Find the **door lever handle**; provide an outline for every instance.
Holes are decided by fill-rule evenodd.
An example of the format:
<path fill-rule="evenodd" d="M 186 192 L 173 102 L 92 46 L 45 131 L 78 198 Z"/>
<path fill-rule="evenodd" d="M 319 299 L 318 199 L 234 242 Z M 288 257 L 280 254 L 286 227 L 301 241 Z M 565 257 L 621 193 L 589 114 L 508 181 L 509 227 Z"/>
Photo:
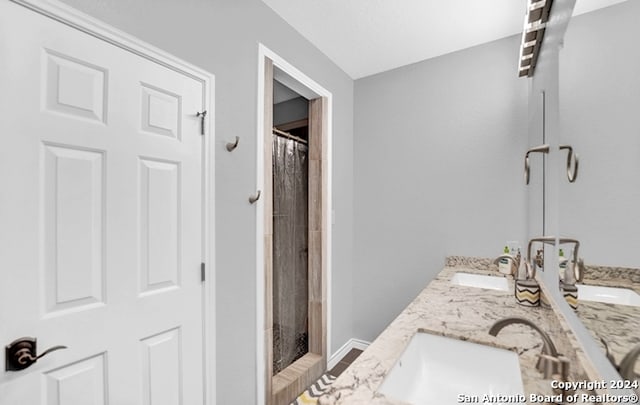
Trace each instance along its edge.
<path fill-rule="evenodd" d="M 36 338 L 24 337 L 14 341 L 5 347 L 5 371 L 18 371 L 27 368 L 36 362 L 40 358 L 54 351 L 65 349 L 68 347 L 61 345 L 54 346 L 37 355 L 37 342 Z"/>

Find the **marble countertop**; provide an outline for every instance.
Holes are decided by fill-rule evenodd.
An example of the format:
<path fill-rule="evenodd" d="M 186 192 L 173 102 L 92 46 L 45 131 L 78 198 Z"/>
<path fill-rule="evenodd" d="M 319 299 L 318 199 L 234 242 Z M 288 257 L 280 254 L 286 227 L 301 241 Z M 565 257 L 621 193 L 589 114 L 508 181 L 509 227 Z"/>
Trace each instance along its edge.
<path fill-rule="evenodd" d="M 599 343 L 601 338 L 606 341 L 610 351 L 618 364 L 627 353 L 640 343 L 640 333 L 638 329 L 640 322 L 640 307 L 599 302 L 583 301 L 578 296 L 579 302 L 576 313 L 583 324 L 591 333 L 595 341 Z M 640 294 L 640 269 L 633 268 L 587 265 L 585 271 L 583 284 L 596 285 L 609 287 L 628 288 Z M 635 370 L 640 374 L 640 362 L 637 362 Z M 604 352 L 604 345 L 601 344 Z"/>
<path fill-rule="evenodd" d="M 620 267 L 593 265 L 586 265 L 585 268 L 583 284 L 599 285 L 613 287 L 621 287 L 633 289 L 635 291 L 640 294 L 640 269 L 636 268 Z"/>
<path fill-rule="evenodd" d="M 604 339 L 607 343 L 610 352 L 613 356 L 618 365 L 627 353 L 640 343 L 640 337 L 638 327 L 640 324 L 640 307 L 597 302 L 581 301 L 580 300 L 576 312 L 583 324 L 592 334 L 596 342 L 600 343 L 600 338 Z M 640 361 L 637 361 L 635 368 L 636 373 L 640 374 Z M 604 352 L 604 345 L 601 344 Z"/>
<path fill-rule="evenodd" d="M 349 404 L 373 405 L 377 404 L 398 405 L 405 403 L 386 397 L 376 391 L 399 357 L 414 334 L 419 331 L 423 331 L 513 350 L 519 354 L 520 365 L 525 393 L 528 399 L 530 394 L 554 395 L 550 380 L 543 380 L 535 365 L 542 346 L 542 340 L 538 333 L 526 326 L 517 324 L 506 326 L 495 338 L 487 333 L 494 321 L 507 317 L 517 316 L 529 319 L 547 332 L 560 352 L 571 360 L 570 381 L 591 381 L 586 372 L 571 333 L 553 309 L 540 307 L 525 307 L 517 304 L 513 295 L 513 280 L 508 276 L 510 287 L 508 291 L 489 290 L 455 285 L 449 282 L 454 273 L 461 272 L 502 276 L 493 265 L 489 266 L 489 261 L 464 260 L 460 258 L 448 258 L 447 265 L 403 311 L 332 385 L 327 394 L 320 398 L 319 405 Z"/>

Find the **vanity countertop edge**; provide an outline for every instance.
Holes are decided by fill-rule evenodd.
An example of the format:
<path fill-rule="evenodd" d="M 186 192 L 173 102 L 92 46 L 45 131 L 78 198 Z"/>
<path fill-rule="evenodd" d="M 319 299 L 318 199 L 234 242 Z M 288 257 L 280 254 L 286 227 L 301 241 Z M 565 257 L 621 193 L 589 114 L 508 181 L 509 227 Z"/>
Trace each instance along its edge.
<path fill-rule="evenodd" d="M 514 284 L 512 277 L 502 275 L 489 259 L 478 259 L 453 256 L 447 258 L 446 266 L 388 326 L 352 364 L 333 383 L 326 394 L 319 399 L 319 405 L 401 405 L 407 403 L 389 398 L 378 392 L 378 388 L 416 332 L 426 332 L 512 350 L 518 352 L 525 394 L 528 401 L 530 394 L 554 395 L 550 380 L 545 380 L 535 367 L 538 355 L 542 348 L 542 339 L 538 333 L 523 325 L 511 325 L 505 328 L 495 338 L 487 333 L 494 321 L 507 317 L 519 316 L 531 320 L 548 333 L 558 349 L 571 362 L 570 381 L 597 381 L 598 376 L 577 342 L 565 321 L 552 307 L 527 307 L 517 304 L 513 294 Z M 508 278 L 509 291 L 492 290 L 451 284 L 450 279 L 457 272 L 481 274 Z"/>

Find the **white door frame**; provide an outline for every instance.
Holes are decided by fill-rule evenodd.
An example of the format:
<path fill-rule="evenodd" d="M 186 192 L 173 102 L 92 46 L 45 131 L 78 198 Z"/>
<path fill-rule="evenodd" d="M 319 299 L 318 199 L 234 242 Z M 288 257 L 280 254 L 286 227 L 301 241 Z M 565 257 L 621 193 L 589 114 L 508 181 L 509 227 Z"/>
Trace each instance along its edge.
<path fill-rule="evenodd" d="M 274 77 L 298 93 L 309 99 L 320 97 L 325 97 L 327 101 L 326 117 L 327 121 L 327 142 L 326 146 L 327 178 L 327 187 L 326 192 L 327 202 L 326 211 L 324 215 L 324 229 L 326 229 L 326 272 L 327 294 L 327 360 L 330 356 L 331 350 L 331 302 L 332 290 L 331 285 L 332 263 L 332 220 L 333 216 L 332 199 L 332 139 L 333 135 L 332 126 L 332 93 L 316 82 L 261 43 L 258 44 L 257 111 L 256 171 L 256 182 L 258 190 L 264 190 L 265 181 L 264 164 L 264 100 L 265 78 L 265 62 L 267 58 L 273 62 L 274 70 Z M 264 199 L 260 199 L 257 204 L 256 219 L 256 357 L 256 405 L 265 405 L 265 384 L 267 380 L 265 373 L 265 338 L 264 334 L 265 310 L 265 287 L 264 272 L 265 260 L 264 237 L 264 225 L 265 221 L 263 203 Z"/>
<path fill-rule="evenodd" d="M 214 84 L 214 75 L 98 20 L 56 0 L 9 0 L 15 3 L 127 51 L 194 79 L 202 84 L 204 89 L 203 105 L 207 106 L 208 111 L 206 120 L 203 153 L 203 174 L 202 185 L 203 189 L 202 216 L 204 224 L 202 239 L 202 262 L 206 263 L 207 271 L 202 302 L 204 321 L 204 366 L 203 396 L 207 405 L 215 405 L 216 381 L 215 367 L 216 351 L 215 334 L 216 330 L 215 313 L 215 253 L 214 248 L 215 244 L 214 171 L 213 161 L 215 140 L 214 135 Z"/>

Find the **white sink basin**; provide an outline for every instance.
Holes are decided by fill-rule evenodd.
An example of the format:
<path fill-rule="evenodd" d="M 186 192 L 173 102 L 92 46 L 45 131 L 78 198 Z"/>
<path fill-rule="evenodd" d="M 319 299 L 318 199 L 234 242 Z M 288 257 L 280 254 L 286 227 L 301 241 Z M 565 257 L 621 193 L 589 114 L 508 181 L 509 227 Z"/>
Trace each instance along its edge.
<path fill-rule="evenodd" d="M 601 302 L 634 306 L 640 306 L 640 296 L 634 290 L 623 288 L 588 285 L 577 285 L 578 291 L 578 300 Z"/>
<path fill-rule="evenodd" d="M 450 281 L 454 284 L 463 286 L 467 286 L 480 288 L 497 290 L 508 291 L 508 283 L 506 278 L 502 277 L 482 275 L 458 272 L 453 275 Z"/>
<path fill-rule="evenodd" d="M 407 402 L 414 405 L 431 404 L 451 404 L 460 403 L 460 394 L 478 398 L 478 403 L 495 404 L 507 403 L 509 401 L 483 401 L 484 395 L 503 396 L 524 395 L 519 362 L 517 353 L 507 350 L 426 333 L 417 333 L 411 340 L 399 359 L 377 390 L 388 397 Z"/>

